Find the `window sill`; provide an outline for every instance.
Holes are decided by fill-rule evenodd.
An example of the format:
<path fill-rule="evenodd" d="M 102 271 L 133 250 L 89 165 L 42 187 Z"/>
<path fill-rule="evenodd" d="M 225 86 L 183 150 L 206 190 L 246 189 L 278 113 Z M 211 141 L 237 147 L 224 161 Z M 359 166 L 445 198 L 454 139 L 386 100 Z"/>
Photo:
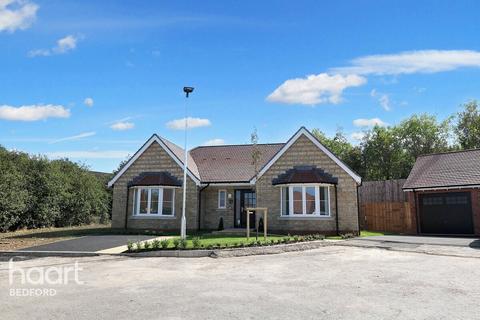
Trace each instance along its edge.
<path fill-rule="evenodd" d="M 280 215 L 279 220 L 333 220 L 335 219 L 331 216 L 281 216 Z"/>
<path fill-rule="evenodd" d="M 166 216 L 156 215 L 152 215 L 146 216 L 148 215 L 142 216 L 138 216 L 138 215 L 136 216 L 130 216 L 130 219 L 136 220 L 149 219 L 157 219 L 172 220 L 177 218 L 174 216 Z"/>

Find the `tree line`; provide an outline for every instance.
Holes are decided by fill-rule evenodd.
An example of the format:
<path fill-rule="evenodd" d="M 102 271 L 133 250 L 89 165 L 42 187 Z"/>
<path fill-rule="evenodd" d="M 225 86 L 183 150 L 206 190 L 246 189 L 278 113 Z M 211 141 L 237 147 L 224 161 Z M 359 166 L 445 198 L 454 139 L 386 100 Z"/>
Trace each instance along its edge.
<path fill-rule="evenodd" d="M 111 193 L 106 187 L 106 178 L 100 178 L 89 171 L 87 167 L 77 164 L 65 159 L 50 161 L 44 157 L 36 156 L 31 156 L 25 153 L 16 151 L 9 151 L 0 146 L 0 232 L 24 228 L 59 227 L 86 224 L 94 222 L 107 222 L 111 209 Z"/>
<path fill-rule="evenodd" d="M 340 128 L 334 136 L 328 137 L 318 129 L 313 129 L 313 134 L 327 147 L 355 171 L 362 176 L 364 181 L 406 178 L 413 166 L 418 156 L 433 153 L 480 148 L 480 113 L 478 101 L 471 101 L 462 105 L 461 111 L 443 120 L 438 120 L 436 116 L 424 113 L 412 116 L 393 126 L 382 126 L 376 125 L 372 129 L 365 131 L 363 137 L 358 145 L 352 145 Z"/>

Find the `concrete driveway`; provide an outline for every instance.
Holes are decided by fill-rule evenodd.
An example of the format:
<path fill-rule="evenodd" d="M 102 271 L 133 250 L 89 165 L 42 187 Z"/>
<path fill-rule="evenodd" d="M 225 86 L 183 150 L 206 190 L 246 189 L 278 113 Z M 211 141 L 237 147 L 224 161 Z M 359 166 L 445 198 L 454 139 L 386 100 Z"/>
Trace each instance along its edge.
<path fill-rule="evenodd" d="M 54 296 L 10 296 L 11 289 L 33 287 L 20 283 L 19 275 L 9 284 L 8 262 L 0 263 L 0 313 L 4 319 L 139 319 L 367 319 L 476 319 L 480 313 L 480 259 L 430 255 L 406 252 L 390 251 L 384 249 L 331 246 L 309 251 L 263 256 L 217 259 L 207 258 L 189 259 L 167 258 L 135 258 L 120 256 L 106 256 L 83 258 L 43 258 L 16 262 L 14 267 L 29 270 L 33 267 L 57 267 L 72 266 L 76 261 L 81 269 L 78 278 L 82 282 L 34 287 L 52 288 L 56 290 Z"/>
<path fill-rule="evenodd" d="M 115 253 L 119 253 L 128 250 L 126 246 L 129 240 L 135 242 L 155 239 L 158 236 L 136 235 L 91 235 L 73 239 L 61 241 L 29 248 L 22 249 L 21 251 L 58 251 L 62 252 L 66 251 L 83 252 L 94 252 Z"/>
<path fill-rule="evenodd" d="M 477 238 L 444 237 L 416 236 L 406 236 L 388 235 L 383 236 L 375 236 L 360 238 L 356 238 L 356 240 L 369 241 L 385 242 L 405 244 L 428 245 L 451 246 L 463 247 L 480 248 L 480 240 Z"/>

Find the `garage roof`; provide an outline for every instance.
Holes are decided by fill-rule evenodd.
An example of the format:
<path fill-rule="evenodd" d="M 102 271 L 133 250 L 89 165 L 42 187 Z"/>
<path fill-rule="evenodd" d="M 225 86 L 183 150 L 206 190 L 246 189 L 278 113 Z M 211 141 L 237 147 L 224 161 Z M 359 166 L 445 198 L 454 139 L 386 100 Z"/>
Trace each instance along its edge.
<path fill-rule="evenodd" d="M 467 150 L 426 155 L 418 157 L 402 189 L 420 189 L 458 187 L 480 185 L 480 149 Z"/>

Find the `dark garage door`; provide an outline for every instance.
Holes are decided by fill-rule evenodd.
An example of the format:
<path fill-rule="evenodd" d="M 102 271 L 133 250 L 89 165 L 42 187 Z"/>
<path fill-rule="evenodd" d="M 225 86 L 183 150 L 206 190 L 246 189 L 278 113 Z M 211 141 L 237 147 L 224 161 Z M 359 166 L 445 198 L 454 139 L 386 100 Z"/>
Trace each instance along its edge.
<path fill-rule="evenodd" d="M 473 234 L 473 228 L 472 211 L 470 193 L 466 192 L 453 192 L 451 193 L 426 194 L 420 195 L 420 221 L 421 233 L 438 234 Z"/>

